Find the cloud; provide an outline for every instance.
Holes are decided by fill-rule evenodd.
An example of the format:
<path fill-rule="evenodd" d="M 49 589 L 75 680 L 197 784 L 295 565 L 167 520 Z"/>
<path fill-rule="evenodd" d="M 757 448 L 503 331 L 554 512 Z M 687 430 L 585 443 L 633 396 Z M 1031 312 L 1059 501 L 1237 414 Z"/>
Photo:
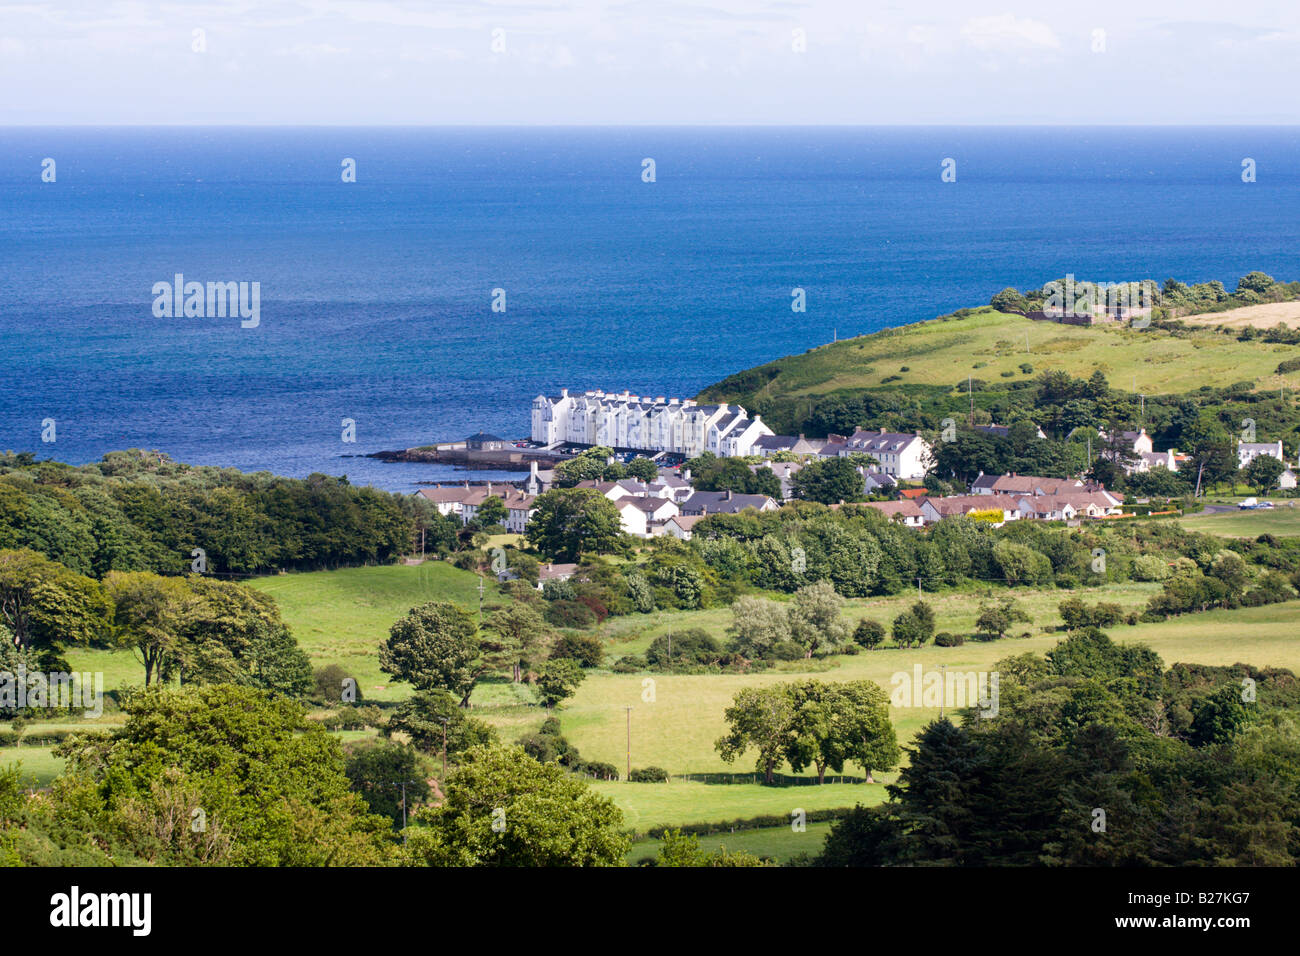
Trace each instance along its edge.
<path fill-rule="evenodd" d="M 968 19 L 963 25 L 960 32 L 968 44 L 982 51 L 991 52 L 1002 50 L 1021 52 L 1027 49 L 1059 50 L 1062 44 L 1051 27 L 1040 21 L 1024 18 L 1018 18 L 1011 14 Z"/>

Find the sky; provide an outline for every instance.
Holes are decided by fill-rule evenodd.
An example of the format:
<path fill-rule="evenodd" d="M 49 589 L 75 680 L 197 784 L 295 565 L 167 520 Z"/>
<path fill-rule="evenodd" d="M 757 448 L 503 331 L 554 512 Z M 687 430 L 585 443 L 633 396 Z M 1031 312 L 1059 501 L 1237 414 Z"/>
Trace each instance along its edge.
<path fill-rule="evenodd" d="M 123 0 L 0 0 L 0 125 L 286 125 L 372 125 L 1295 124 L 1300 113 L 1300 3 L 1188 0 L 1002 3 L 982 0 L 913 0 L 888 4 L 860 0 L 501 0 L 212 0 L 205 2 Z"/>

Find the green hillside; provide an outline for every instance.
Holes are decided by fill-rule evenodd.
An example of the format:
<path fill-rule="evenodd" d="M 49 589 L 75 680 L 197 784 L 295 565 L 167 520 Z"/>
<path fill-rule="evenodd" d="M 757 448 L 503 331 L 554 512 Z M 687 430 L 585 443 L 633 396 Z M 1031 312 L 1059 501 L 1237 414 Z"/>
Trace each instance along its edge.
<path fill-rule="evenodd" d="M 738 402 L 759 413 L 777 430 L 797 425 L 819 398 L 870 393 L 893 396 L 900 404 L 950 405 L 954 411 L 965 396 L 968 375 L 976 379 L 975 396 L 1023 387 L 1046 372 L 1063 372 L 1083 380 L 1100 370 L 1115 389 L 1151 396 L 1189 393 L 1206 386 L 1226 388 L 1241 382 L 1265 390 L 1300 388 L 1300 370 L 1278 376 L 1278 363 L 1300 356 L 1300 346 L 1240 340 L 1213 328 L 1132 328 L 1117 326 L 1073 326 L 1034 320 L 986 307 L 833 343 L 732 375 L 700 393 L 700 400 Z"/>

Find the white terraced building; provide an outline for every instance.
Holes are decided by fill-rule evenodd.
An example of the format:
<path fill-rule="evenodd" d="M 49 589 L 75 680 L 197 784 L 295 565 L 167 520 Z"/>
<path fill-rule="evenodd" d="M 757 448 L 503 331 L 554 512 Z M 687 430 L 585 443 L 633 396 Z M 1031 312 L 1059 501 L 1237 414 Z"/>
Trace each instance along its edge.
<path fill-rule="evenodd" d="M 757 439 L 774 434 L 757 415 L 750 416 L 742 406 L 723 404 L 698 404 L 693 400 L 633 395 L 627 391 L 612 394 L 593 389 L 574 396 L 565 388 L 558 397 L 540 395 L 532 401 L 531 437 L 534 442 L 549 447 L 567 444 L 601 445 L 614 448 L 673 453 L 695 458 L 707 450 L 722 458 L 754 454 Z"/>

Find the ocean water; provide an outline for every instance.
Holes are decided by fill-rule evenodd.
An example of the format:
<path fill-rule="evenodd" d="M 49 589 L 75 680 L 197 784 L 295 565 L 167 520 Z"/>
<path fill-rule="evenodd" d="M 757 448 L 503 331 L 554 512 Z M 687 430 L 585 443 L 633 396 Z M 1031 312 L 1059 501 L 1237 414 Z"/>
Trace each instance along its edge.
<path fill-rule="evenodd" d="M 446 467 L 386 464 L 354 456 L 488 431 L 522 438 L 534 394 L 597 387 L 684 398 L 730 373 L 816 345 L 982 303 L 1004 286 L 1031 287 L 1068 273 L 1094 281 L 1174 277 L 1227 283 L 1256 267 L 1283 279 L 1300 279 L 1300 128 L 962 128 L 267 129 L 263 128 L 5 128 L 0 140 L 0 447 L 81 463 L 120 447 L 156 447 L 181 460 L 302 476 L 317 470 L 395 490 L 413 490 L 415 482 L 467 477 Z M 238 318 L 155 318 L 152 287 L 178 273 L 190 280 L 260 282 L 260 325 L 242 329 Z M 807 313 L 791 313 L 794 287 L 806 289 Z M 342 159 L 356 159 L 357 182 L 341 182 Z M 957 182 L 941 182 L 943 159 L 957 161 Z M 1256 162 L 1257 182 L 1241 182 L 1242 159 Z M 356 443 L 342 442 L 343 418 L 356 421 Z M 492 312 L 492 289 L 505 289 L 506 312 Z M 43 420 L 55 419 L 56 442 L 41 442 Z M 55 159 L 56 182 L 40 181 L 46 157 Z M 642 160 L 655 160 L 656 182 L 642 182 Z"/>

